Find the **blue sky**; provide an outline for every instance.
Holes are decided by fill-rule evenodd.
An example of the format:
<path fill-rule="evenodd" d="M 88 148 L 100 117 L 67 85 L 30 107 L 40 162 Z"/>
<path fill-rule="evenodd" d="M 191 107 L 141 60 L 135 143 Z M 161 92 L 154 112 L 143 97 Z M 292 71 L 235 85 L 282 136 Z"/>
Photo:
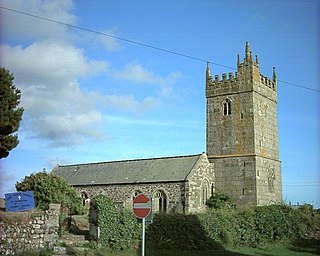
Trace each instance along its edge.
<path fill-rule="evenodd" d="M 0 0 L 1 6 L 133 41 L 185 55 L 195 57 L 193 59 L 120 40 L 13 12 L 0 8 L 1 28 L 0 64 L 10 70 L 15 76 L 15 83 L 22 91 L 21 105 L 25 110 L 19 131 L 19 144 L 6 159 L 1 159 L 0 196 L 13 191 L 15 183 L 22 180 L 24 176 L 45 169 L 49 171 L 57 164 L 67 164 L 193 154 L 205 151 L 205 78 L 206 60 L 220 65 L 211 64 L 211 74 L 235 72 L 237 53 L 243 59 L 245 42 L 249 40 L 253 55 L 258 54 L 261 74 L 272 78 L 272 66 L 276 67 L 278 79 L 278 107 L 280 158 L 282 162 L 283 188 L 283 199 L 288 203 L 311 203 L 320 208 L 319 135 L 319 92 L 301 88 L 281 81 L 319 90 L 320 3 L 316 1 L 204 1 L 149 1 L 55 0 L 49 1 L 29 0 L 27 5 L 23 0 Z"/>

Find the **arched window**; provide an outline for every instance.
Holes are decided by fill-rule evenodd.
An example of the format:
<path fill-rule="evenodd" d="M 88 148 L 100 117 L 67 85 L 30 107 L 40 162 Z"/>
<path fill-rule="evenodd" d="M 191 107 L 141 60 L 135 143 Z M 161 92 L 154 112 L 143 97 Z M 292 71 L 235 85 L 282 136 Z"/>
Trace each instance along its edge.
<path fill-rule="evenodd" d="M 201 188 L 201 202 L 204 206 L 205 205 L 210 196 L 209 183 L 206 179 L 202 181 Z"/>
<path fill-rule="evenodd" d="M 211 192 L 210 196 L 214 196 L 213 195 L 215 191 L 215 188 L 213 182 L 211 185 Z"/>
<path fill-rule="evenodd" d="M 152 211 L 156 213 L 157 212 L 164 212 L 164 214 L 167 210 L 167 197 L 164 191 L 162 190 L 158 190 L 153 194 L 152 201 Z"/>
<path fill-rule="evenodd" d="M 132 193 L 131 200 L 132 198 L 132 203 L 134 199 L 140 194 L 142 194 L 142 191 L 140 190 L 136 190 Z"/>
<path fill-rule="evenodd" d="M 230 99 L 226 99 L 223 103 L 223 114 L 226 115 L 231 115 L 231 101 Z"/>
<path fill-rule="evenodd" d="M 87 206 L 90 202 L 90 200 L 86 192 L 84 191 L 82 191 L 81 194 L 82 202 L 83 206 Z"/>

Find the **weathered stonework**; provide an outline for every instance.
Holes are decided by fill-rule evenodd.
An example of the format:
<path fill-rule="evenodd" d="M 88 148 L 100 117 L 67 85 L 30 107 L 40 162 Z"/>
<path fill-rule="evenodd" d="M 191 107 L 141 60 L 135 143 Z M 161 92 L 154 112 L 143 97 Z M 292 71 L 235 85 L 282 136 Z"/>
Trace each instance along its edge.
<path fill-rule="evenodd" d="M 44 248 L 51 248 L 58 238 L 59 222 L 60 205 L 51 204 L 48 211 L 37 213 L 21 212 L 11 216 L 10 213 L 3 213 L 9 216 L 11 219 L 15 218 L 18 220 L 14 222 L 5 222 L 2 218 L 0 221 L 0 255 L 13 255 L 19 252 L 27 250 L 38 250 Z"/>
<path fill-rule="evenodd" d="M 198 161 L 184 181 L 151 183 L 122 184 L 102 185 L 96 185 L 74 186 L 80 195 L 85 193 L 88 198 L 92 198 L 100 193 L 108 196 L 121 207 L 132 209 L 133 199 L 139 193 L 143 193 L 152 196 L 152 206 L 153 212 L 157 212 L 161 211 L 168 212 L 200 212 L 206 210 L 206 201 L 210 197 L 215 184 L 213 164 L 208 161 L 206 154 L 202 154 Z"/>
<path fill-rule="evenodd" d="M 169 158 L 131 160 L 116 162 L 111 162 L 81 165 L 57 166 L 52 172 L 63 177 L 81 193 L 85 204 L 94 196 L 102 192 L 110 197 L 122 207 L 131 208 L 133 198 L 139 193 L 144 193 L 152 196 L 153 202 L 153 212 L 200 212 L 206 210 L 206 201 L 216 189 L 230 194 L 239 207 L 262 205 L 282 202 L 281 164 L 279 157 L 277 107 L 277 80 L 274 68 L 272 80 L 259 73 L 258 56 L 253 60 L 249 44 L 247 42 L 244 61 L 241 63 L 238 55 L 237 72 L 222 75 L 221 80 L 217 74 L 213 79 L 211 75 L 209 63 L 206 72 L 206 95 L 207 101 L 206 114 L 207 118 L 206 127 L 206 148 L 207 154 L 203 154 L 196 164 L 192 163 L 192 167 L 174 161 L 167 165 L 152 165 L 157 162 L 166 162 Z M 173 179 L 174 174 L 184 173 L 179 178 Z M 189 158 L 194 156 L 185 156 L 183 157 L 171 157 L 172 159 Z M 132 172 L 139 173 L 138 177 L 133 177 Z M 151 170 L 144 166 L 153 166 Z"/>
<path fill-rule="evenodd" d="M 277 104 L 277 86 L 275 70 L 273 70 L 273 78 L 269 79 L 259 73 L 259 65 L 257 55 L 255 62 L 252 58 L 249 43 L 247 43 L 245 57 L 242 64 L 238 55 L 238 68 L 235 74 L 229 72 L 228 79 L 225 73 L 220 81 L 218 74 L 213 80 L 208 64 L 206 76 L 207 118 L 207 152 L 209 160 L 215 164 L 216 188 L 232 195 L 238 206 L 255 205 L 263 205 L 273 203 L 280 203 L 282 199 L 281 174 L 281 164 L 279 158 Z"/>

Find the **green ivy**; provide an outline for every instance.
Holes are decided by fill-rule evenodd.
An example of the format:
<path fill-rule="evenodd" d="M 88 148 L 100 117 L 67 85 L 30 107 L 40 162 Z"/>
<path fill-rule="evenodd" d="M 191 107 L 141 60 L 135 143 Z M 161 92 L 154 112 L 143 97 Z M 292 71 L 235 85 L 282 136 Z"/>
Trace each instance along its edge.
<path fill-rule="evenodd" d="M 96 210 L 97 214 L 97 224 L 100 228 L 100 236 L 98 241 L 101 245 L 112 249 L 119 250 L 123 250 L 129 248 L 132 244 L 133 241 L 139 238 L 139 225 L 136 219 L 133 215 L 133 213 L 126 211 L 128 210 L 119 211 L 116 207 L 112 200 L 106 196 L 101 194 L 102 195 L 98 195 L 92 199 L 91 206 Z"/>

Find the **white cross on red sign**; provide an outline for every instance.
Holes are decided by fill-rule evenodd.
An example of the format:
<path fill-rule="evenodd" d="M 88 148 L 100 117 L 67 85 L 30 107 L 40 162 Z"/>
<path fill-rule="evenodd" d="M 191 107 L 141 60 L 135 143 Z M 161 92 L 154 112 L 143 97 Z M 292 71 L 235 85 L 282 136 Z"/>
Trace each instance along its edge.
<path fill-rule="evenodd" d="M 134 199 L 133 204 L 133 211 L 136 216 L 136 217 L 141 219 L 145 218 L 149 215 L 151 211 L 152 203 L 151 198 L 143 194 L 140 194 Z"/>

